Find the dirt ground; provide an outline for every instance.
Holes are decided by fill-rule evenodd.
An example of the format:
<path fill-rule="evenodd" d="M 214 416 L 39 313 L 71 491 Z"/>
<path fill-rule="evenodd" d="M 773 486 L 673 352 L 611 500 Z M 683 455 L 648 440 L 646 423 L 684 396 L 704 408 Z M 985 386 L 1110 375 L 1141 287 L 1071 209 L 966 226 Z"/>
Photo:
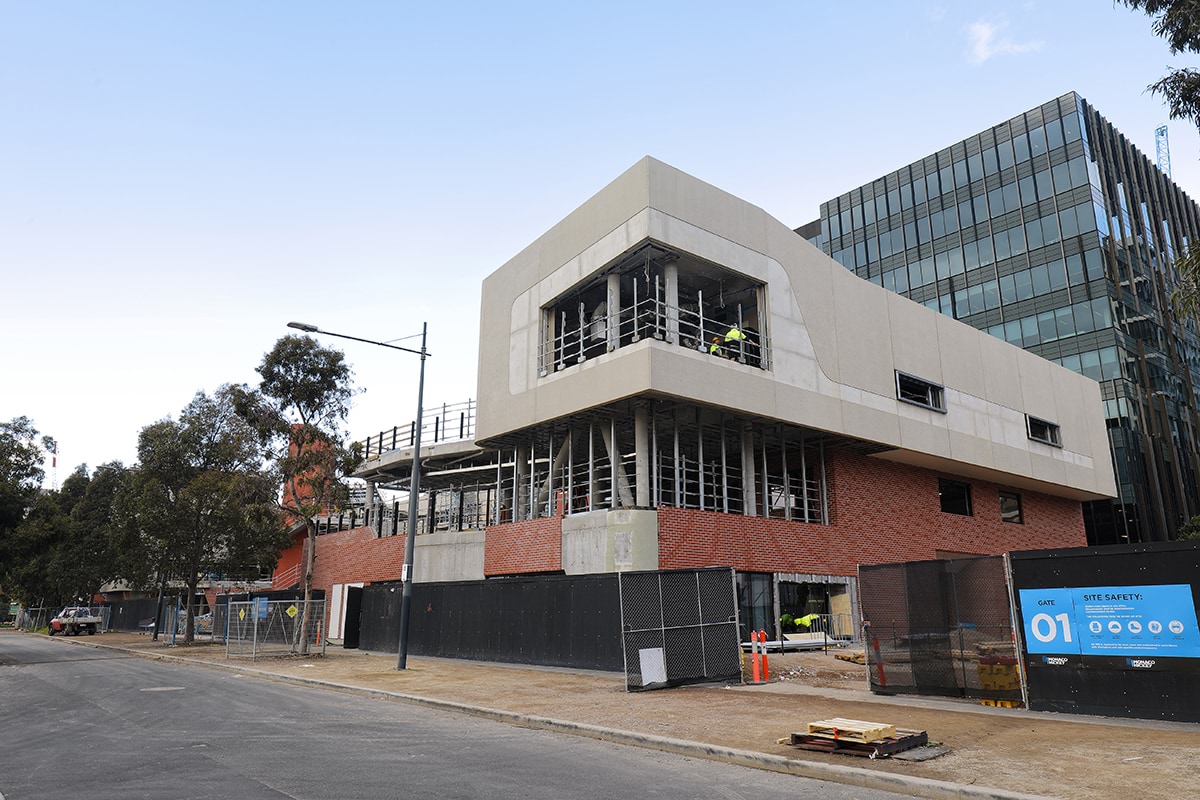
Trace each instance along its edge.
<path fill-rule="evenodd" d="M 1196 797 L 1200 783 L 1200 727 L 1184 731 L 1066 721 L 1058 716 L 1034 719 L 872 702 L 861 666 L 835 660 L 831 653 L 771 655 L 772 685 L 747 689 L 706 686 L 627 694 L 622 676 L 412 657 L 404 674 L 395 670 L 395 657 L 330 648 L 326 657 L 307 658 L 233 659 L 233 663 L 279 674 L 327 680 L 560 719 L 794 757 L 1063 798 L 1113 800 Z M 927 730 L 931 739 L 952 748 L 949 755 L 923 763 L 867 759 L 799 751 L 775 743 L 776 739 L 803 729 L 806 722 L 838 716 Z M 135 634 L 109 634 L 85 639 L 86 643 L 113 645 L 226 663 L 223 647 L 204 644 L 169 647 Z M 862 700 L 849 701 L 787 691 L 793 685 L 857 691 Z"/>

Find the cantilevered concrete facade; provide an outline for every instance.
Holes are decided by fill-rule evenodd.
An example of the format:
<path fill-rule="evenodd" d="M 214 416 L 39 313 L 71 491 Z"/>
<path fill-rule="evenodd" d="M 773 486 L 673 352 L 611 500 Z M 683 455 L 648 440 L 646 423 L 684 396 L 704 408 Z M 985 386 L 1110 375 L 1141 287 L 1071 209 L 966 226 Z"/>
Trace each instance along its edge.
<path fill-rule="evenodd" d="M 477 441 L 485 446 L 515 441 L 521 433 L 631 398 L 650 397 L 687 402 L 757 420 L 776 422 L 872 445 L 872 457 L 1075 500 L 1111 497 L 1115 491 L 1098 383 L 855 277 L 764 210 L 651 158 L 640 161 L 485 280 L 482 295 Z M 744 278 L 761 287 L 759 325 L 765 356 L 758 366 L 712 355 L 702 348 L 685 347 L 672 339 L 668 309 L 665 336 L 649 335 L 586 358 L 548 362 L 543 356 L 552 338 L 546 311 L 646 245 Z M 925 408 L 898 398 L 897 372 L 943 388 L 941 410 Z M 1029 418 L 1058 426 L 1057 443 L 1031 439 Z M 669 298 L 655 303 L 670 308 Z"/>

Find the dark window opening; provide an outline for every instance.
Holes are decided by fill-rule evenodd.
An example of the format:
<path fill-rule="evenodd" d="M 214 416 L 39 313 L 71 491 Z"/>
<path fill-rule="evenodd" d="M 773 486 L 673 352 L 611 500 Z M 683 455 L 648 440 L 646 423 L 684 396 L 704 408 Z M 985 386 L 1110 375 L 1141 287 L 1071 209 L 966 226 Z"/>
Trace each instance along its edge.
<path fill-rule="evenodd" d="M 1000 513 L 1002 521 L 1008 523 L 1023 524 L 1023 514 L 1020 494 L 1004 491 L 999 492 Z"/>
<path fill-rule="evenodd" d="M 1060 427 L 1056 424 L 1027 415 L 1028 438 L 1057 447 L 1061 447 Z"/>
<path fill-rule="evenodd" d="M 897 397 L 902 401 L 945 413 L 944 390 L 942 386 L 900 372 L 896 372 Z"/>
<path fill-rule="evenodd" d="M 938 483 L 941 511 L 945 513 L 949 513 L 968 516 L 972 516 L 971 493 L 970 484 L 946 479 L 939 479 Z"/>

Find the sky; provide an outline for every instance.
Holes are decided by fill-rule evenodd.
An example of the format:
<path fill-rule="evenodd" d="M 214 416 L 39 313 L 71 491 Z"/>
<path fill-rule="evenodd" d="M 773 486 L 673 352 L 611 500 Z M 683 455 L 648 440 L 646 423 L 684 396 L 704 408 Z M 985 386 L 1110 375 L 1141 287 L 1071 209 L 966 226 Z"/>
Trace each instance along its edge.
<path fill-rule="evenodd" d="M 1162 101 L 1144 90 L 1167 69 L 1200 61 L 1171 56 L 1146 17 L 1102 0 L 999 2 L 573 3 L 217 2 L 185 4 L 0 1 L 0 420 L 25 415 L 59 442 L 58 481 L 79 463 L 135 462 L 139 429 L 181 410 L 197 391 L 258 380 L 254 369 L 293 319 L 362 338 L 394 340 L 429 326 L 428 405 L 475 398 L 481 280 L 643 156 L 651 155 L 766 209 L 793 228 L 818 217 L 821 202 L 1069 91 L 1079 91 L 1144 152 L 1154 156 L 1153 130 L 1168 119 Z M 414 417 L 418 361 L 413 355 L 327 338 L 346 352 L 359 388 L 348 424 L 357 439 Z M 1200 196 L 1200 140 L 1187 122 L 1172 122 L 1170 129 L 1173 177 L 1191 196 Z"/>

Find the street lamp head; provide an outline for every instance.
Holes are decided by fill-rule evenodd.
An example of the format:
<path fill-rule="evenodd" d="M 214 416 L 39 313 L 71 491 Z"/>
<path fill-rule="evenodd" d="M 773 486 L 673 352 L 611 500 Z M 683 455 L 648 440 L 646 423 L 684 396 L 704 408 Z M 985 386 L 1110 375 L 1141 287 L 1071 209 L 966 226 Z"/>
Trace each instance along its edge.
<path fill-rule="evenodd" d="M 292 321 L 287 324 L 287 327 L 310 333 L 320 332 L 317 326 L 301 322 Z"/>

